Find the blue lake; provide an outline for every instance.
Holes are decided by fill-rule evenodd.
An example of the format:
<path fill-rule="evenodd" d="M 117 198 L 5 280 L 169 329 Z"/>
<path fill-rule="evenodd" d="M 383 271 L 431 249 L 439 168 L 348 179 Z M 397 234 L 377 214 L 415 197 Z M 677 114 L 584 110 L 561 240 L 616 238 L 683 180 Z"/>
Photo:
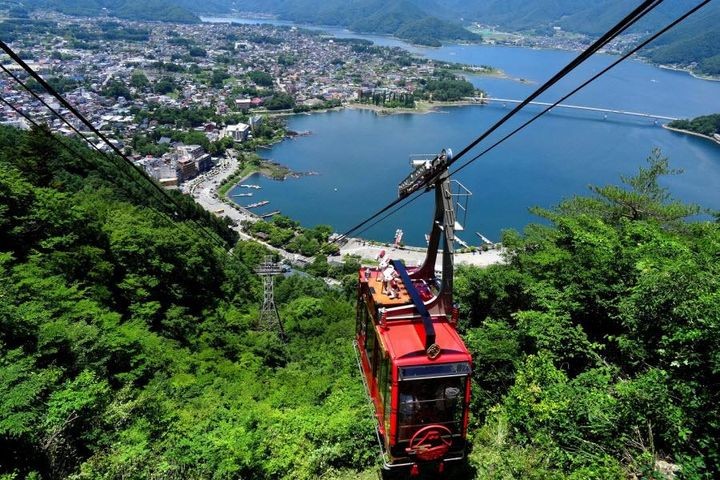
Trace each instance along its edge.
<path fill-rule="evenodd" d="M 671 159 L 671 167 L 684 169 L 684 174 L 664 180 L 676 198 L 720 210 L 720 145 L 664 130 L 649 120 L 587 112 L 559 111 L 547 115 L 455 176 L 472 191 L 463 240 L 477 245 L 476 231 L 496 240 L 504 228 L 519 228 L 538 219 L 527 211 L 534 205 L 548 207 L 574 195 L 588 193 L 588 185 L 618 184 L 620 176 L 634 174 L 655 146 Z M 288 140 L 259 153 L 300 172 L 314 171 L 319 175 L 278 182 L 254 176 L 249 182 L 261 185 L 251 201 L 270 200 L 258 213 L 278 209 L 308 226 L 323 223 L 343 232 L 394 199 L 398 183 L 409 173 L 408 155 L 416 153 L 436 153 L 446 146 L 458 151 L 507 112 L 501 105 L 444 108 L 434 113 L 379 116 L 369 111 L 351 110 L 289 117 L 289 128 L 298 131 L 311 130 L 311 135 Z M 565 103 L 684 117 L 720 112 L 720 82 L 701 81 L 681 72 L 665 70 L 637 61 L 625 62 Z M 527 79 L 528 83 L 505 79 L 469 76 L 469 80 L 492 96 L 522 99 L 577 55 L 571 52 L 502 47 L 452 45 L 440 48 L 419 48 L 391 38 L 353 34 L 342 29 L 330 29 L 330 34 L 371 39 L 381 45 L 398 46 L 435 59 L 478 65 L 485 64 L 500 68 L 511 77 Z M 406 243 L 422 245 L 432 217 L 431 195 L 427 195 L 361 235 L 365 237 L 390 242 L 397 227 L 405 230 Z M 541 100 L 553 101 L 615 59 L 615 56 L 599 55 L 544 95 Z M 532 106 L 477 149 L 475 154 L 539 110 Z"/>

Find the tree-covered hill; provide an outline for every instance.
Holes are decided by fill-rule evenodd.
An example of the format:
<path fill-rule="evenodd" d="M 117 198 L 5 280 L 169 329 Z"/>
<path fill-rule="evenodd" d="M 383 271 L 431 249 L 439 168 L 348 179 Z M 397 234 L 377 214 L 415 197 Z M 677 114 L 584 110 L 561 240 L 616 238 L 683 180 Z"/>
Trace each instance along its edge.
<path fill-rule="evenodd" d="M 720 114 L 714 114 L 697 117 L 689 120 L 685 119 L 677 120 L 673 121 L 668 124 L 669 127 L 690 131 L 711 137 L 716 134 L 720 134 Z"/>
<path fill-rule="evenodd" d="M 508 249 L 508 264 L 482 269 L 464 269 L 455 284 L 468 322 L 464 338 L 475 357 L 474 409 L 478 423 L 471 457 L 480 478 L 595 479 L 660 478 L 713 479 L 720 475 L 720 266 L 720 222 L 688 222 L 684 219 L 699 209 L 671 201 L 658 182 L 671 170 L 657 152 L 637 176 L 626 179 L 626 189 L 614 186 L 594 188 L 594 197 L 568 199 L 552 210 L 536 212 L 549 223 L 528 226 L 523 235 L 507 231 L 502 242 Z"/>
<path fill-rule="evenodd" d="M 720 23 L 720 4 L 709 4 L 706 11 L 699 12 L 677 28 L 669 32 L 650 45 L 644 56 L 657 63 L 683 66 L 688 67 L 700 73 L 715 75 L 720 75 L 720 32 L 717 27 Z"/>
<path fill-rule="evenodd" d="M 265 0 L 216 0 L 209 6 L 186 5 L 197 12 L 208 11 L 227 13 L 234 11 L 272 14 L 282 19 L 302 23 L 323 25 L 342 26 L 358 32 L 394 35 L 415 43 L 438 46 L 443 41 L 477 41 L 480 37 L 466 29 L 458 22 L 441 19 L 415 5 L 411 0 Z"/>
<path fill-rule="evenodd" d="M 190 9 L 172 0 L 121 0 L 117 1 L 105 0 L 30 0 L 22 4 L 25 9 L 41 9 L 58 11 L 69 15 L 92 16 L 107 14 L 120 18 L 131 20 L 160 21 L 179 23 L 196 23 L 200 21 L 199 17 Z"/>
<path fill-rule="evenodd" d="M 193 223 L 169 220 L 144 189 L 129 181 L 108 161 L 75 144 L 89 163 L 59 148 L 41 129 L 26 133 L 4 127 L 0 131 L 0 452 L 0 479 L 94 479 L 201 478 L 306 479 L 369 466 L 374 460 L 372 424 L 350 343 L 354 324 L 354 309 L 344 294 L 329 290 L 321 280 L 295 276 L 278 282 L 275 293 L 291 341 L 284 347 L 273 334 L 256 332 L 254 327 L 262 287 L 252 271 L 266 252 L 254 243 L 237 243 L 231 256 L 208 240 Z M 223 234 L 224 227 L 217 223 L 214 230 Z"/>
<path fill-rule="evenodd" d="M 487 25 L 498 25 L 502 28 L 514 31 L 526 31 L 552 34 L 552 27 L 559 27 L 564 30 L 596 36 L 604 32 L 627 14 L 638 3 L 630 0 L 608 0 L 601 2 L 586 0 L 537 0 L 530 2 L 523 0 L 491 0 L 475 1 L 453 0 L 413 0 L 416 5 L 434 15 L 451 20 L 475 21 Z M 692 68 L 700 72 L 711 74 L 720 74 L 720 45 L 717 26 L 720 22 L 720 4 L 712 2 L 684 22 L 655 41 L 642 54 L 654 62 L 662 64 L 674 64 Z M 689 2 L 664 2 L 631 30 L 635 33 L 653 32 L 669 23 L 694 5 Z"/>
<path fill-rule="evenodd" d="M 228 255 L 188 220 L 170 220 L 149 193 L 111 163 L 76 143 L 71 154 L 61 148 L 41 129 L 25 132 L 3 127 L 0 135 L 0 479 L 332 479 L 371 478 L 377 456 L 372 417 L 356 367 L 351 341 L 354 329 L 353 274 L 336 290 L 320 279 L 296 275 L 278 280 L 275 295 L 290 340 L 287 344 L 254 328 L 262 288 L 252 270 L 267 252 L 253 242 L 238 242 Z M 507 265 L 459 269 L 455 285 L 462 310 L 460 326 L 474 360 L 470 464 L 475 479 L 590 479 L 665 478 L 662 472 L 674 471 L 677 479 L 713 479 L 720 475 L 720 266 L 720 222 L 686 220 L 699 209 L 672 201 L 658 182 L 670 171 L 666 161 L 656 153 L 636 177 L 625 179 L 626 187 L 597 187 L 592 197 L 567 199 L 554 209 L 537 211 L 547 223 L 528 226 L 524 234 L 506 232 Z M 181 196 L 180 219 L 195 217 L 231 244 L 236 240 L 221 222 L 213 223 Z"/>

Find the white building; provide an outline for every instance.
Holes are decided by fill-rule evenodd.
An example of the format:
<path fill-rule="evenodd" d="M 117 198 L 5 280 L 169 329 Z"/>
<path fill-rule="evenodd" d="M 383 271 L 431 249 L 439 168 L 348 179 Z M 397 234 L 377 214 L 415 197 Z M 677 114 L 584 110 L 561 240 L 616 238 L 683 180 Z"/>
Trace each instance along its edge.
<path fill-rule="evenodd" d="M 250 128 L 249 124 L 239 123 L 236 125 L 228 125 L 225 130 L 225 136 L 231 136 L 235 142 L 242 142 L 247 140 Z"/>

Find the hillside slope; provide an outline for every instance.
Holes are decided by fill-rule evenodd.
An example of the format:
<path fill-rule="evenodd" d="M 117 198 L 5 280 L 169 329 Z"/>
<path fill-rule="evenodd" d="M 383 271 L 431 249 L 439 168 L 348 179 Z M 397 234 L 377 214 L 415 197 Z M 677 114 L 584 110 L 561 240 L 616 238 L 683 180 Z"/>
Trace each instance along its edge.
<path fill-rule="evenodd" d="M 252 479 L 267 480 L 349 479 L 378 465 L 373 419 L 350 345 L 354 333 L 356 265 L 349 264 L 343 287 L 330 290 L 322 279 L 296 275 L 279 279 L 274 294 L 290 340 L 283 346 L 274 334 L 254 329 L 262 289 L 252 270 L 267 252 L 255 243 L 237 242 L 231 255 L 213 245 L 189 223 L 168 220 L 139 184 L 77 142 L 73 154 L 59 148 L 40 128 L 27 133 L 2 126 L 0 130 L 0 474 L 0 479 Z M 474 478 L 600 479 L 659 478 L 670 468 L 681 467 L 683 478 L 712 479 L 720 475 L 720 403 L 720 301 L 720 222 L 685 220 L 699 209 L 673 202 L 657 181 L 671 170 L 657 152 L 637 176 L 625 179 L 626 187 L 595 187 L 593 196 L 565 200 L 556 209 L 537 211 L 547 222 L 504 235 L 508 264 L 458 270 L 455 287 L 461 310 L 460 328 L 474 359 L 470 464 Z M 227 229 L 197 209 L 189 198 L 178 197 L 185 211 L 233 242 Z"/>
<path fill-rule="evenodd" d="M 502 29 L 552 34 L 552 27 L 560 27 L 565 30 L 596 36 L 602 33 L 637 6 L 637 2 L 629 0 L 609 0 L 601 2 L 586 0 L 541 0 L 530 2 L 522 0 L 490 0 L 465 2 L 458 0 L 413 0 L 415 4 L 427 11 L 433 11 L 444 18 L 457 19 L 463 18 L 466 22 L 473 21 L 491 25 L 499 25 Z M 720 4 L 712 2 L 652 44 L 642 55 L 657 63 L 692 67 L 698 71 L 711 74 L 720 74 L 720 44 L 718 40 L 720 20 Z M 687 2 L 664 2 L 630 31 L 637 33 L 650 32 L 665 26 L 695 4 Z"/>
<path fill-rule="evenodd" d="M 716 261 L 720 245 L 720 222 L 685 220 L 700 209 L 674 202 L 659 182 L 672 171 L 656 151 L 646 167 L 619 186 L 592 187 L 593 196 L 568 199 L 551 210 L 534 210 L 546 223 L 527 226 L 523 234 L 507 231 L 502 242 L 508 250 L 508 264 L 479 269 L 462 269 L 455 284 L 466 328 L 466 341 L 474 356 L 474 412 L 479 420 L 471 457 L 480 478 L 595 479 L 659 478 L 714 479 L 720 475 L 720 406 L 720 262 Z"/>
<path fill-rule="evenodd" d="M 343 291 L 329 289 L 322 280 L 296 276 L 278 280 L 274 294 L 291 341 L 283 346 L 274 334 L 254 329 L 263 290 L 253 270 L 267 252 L 254 243 L 236 243 L 232 255 L 214 245 L 192 223 L 169 220 L 140 183 L 128 179 L 116 166 L 76 142 L 73 147 L 79 156 L 59 148 L 42 129 L 26 133 L 3 126 L 0 130 L 0 452 L 0 479 L 80 479 L 213 478 L 300 479 L 331 478 L 349 469 L 348 479 L 372 464 L 374 443 L 372 421 L 349 341 L 354 330 L 354 308 Z M 186 209 L 208 226 L 212 218 L 187 197 L 178 197 Z M 220 221 L 213 228 L 234 242 Z"/>
<path fill-rule="evenodd" d="M 120 0 L 116 1 L 108 0 L 29 0 L 22 5 L 28 9 L 38 9 L 53 10 L 70 15 L 89 16 L 95 16 L 105 14 L 129 20 L 162 21 L 178 23 L 196 23 L 200 21 L 199 17 L 189 9 L 172 0 Z"/>
<path fill-rule="evenodd" d="M 231 8 L 245 12 L 260 12 L 273 14 L 282 19 L 302 23 L 339 26 L 343 26 L 358 32 L 395 35 L 411 42 L 428 45 L 439 45 L 443 41 L 471 41 L 480 40 L 479 36 L 463 28 L 460 24 L 440 19 L 425 12 L 409 0 L 291 0 L 236 0 L 228 4 Z"/>

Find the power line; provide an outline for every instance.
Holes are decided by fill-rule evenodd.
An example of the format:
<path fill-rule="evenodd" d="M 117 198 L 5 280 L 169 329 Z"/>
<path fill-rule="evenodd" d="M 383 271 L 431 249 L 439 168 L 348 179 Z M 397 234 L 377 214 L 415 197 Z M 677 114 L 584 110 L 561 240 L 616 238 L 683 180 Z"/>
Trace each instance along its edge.
<path fill-rule="evenodd" d="M 682 15 L 662 29 L 657 32 L 597 74 L 550 106 L 485 150 L 452 172 L 451 175 L 455 174 L 530 124 L 569 97 L 605 73 L 678 24 L 711 1 L 705 0 Z M 401 205 L 385 215 L 381 218 L 362 230 L 363 232 L 392 215 L 415 200 L 417 196 L 409 201 L 402 203 L 408 196 L 401 196 L 370 217 L 346 232 L 338 240 L 345 238 L 382 214 L 399 204 Z M 445 165 L 443 170 L 427 180 L 414 191 L 418 191 L 425 186 L 432 184 L 433 180 L 453 163 L 459 159 L 460 154 Z M 640 18 L 660 4 L 663 0 L 659 0 L 648 6 L 646 10 L 640 14 Z M 535 97 L 531 95 L 524 103 L 528 103 Z M 626 28 L 636 22 L 639 18 L 629 23 Z M 510 118 L 508 113 L 501 122 Z M 516 107 L 513 112 L 517 113 L 520 108 Z M 470 149 L 466 148 L 460 153 L 464 153 Z M 480 139 L 484 138 L 488 135 L 483 134 Z M 427 191 L 426 189 L 421 195 Z"/>
<path fill-rule="evenodd" d="M 108 146 L 148 184 L 158 193 L 171 202 L 178 211 L 173 213 L 178 214 L 183 208 L 178 201 L 171 196 L 161 187 L 154 182 L 147 178 L 144 172 L 121 152 L 118 148 L 73 106 L 15 53 L 4 41 L 0 40 L 0 48 L 8 54 L 15 63 L 19 65 L 49 93 L 56 99 Z M 225 242 L 199 222 L 193 218 L 189 218 L 210 240 L 224 248 L 226 247 Z M 47 108 L 51 107 L 38 96 L 18 78 L 2 66 L 2 69 L 12 77 L 15 81 L 19 83 L 36 98 L 38 98 Z M 63 116 L 51 109 L 59 117 L 75 131 L 78 131 Z M 87 141 L 86 137 L 78 132 L 83 138 Z"/>
<path fill-rule="evenodd" d="M 411 194 L 433 184 L 435 180 L 455 162 L 521 110 L 526 105 L 566 76 L 606 44 L 646 15 L 664 1 L 662 0 L 645 0 L 629 14 L 582 52 L 568 64 L 512 110 L 462 150 L 453 159 L 448 161 L 443 165 L 433 175 L 428 177 L 414 188 L 412 192 L 407 193 L 403 192 L 394 200 L 377 212 L 339 236 L 337 241 L 344 239 L 364 226 L 368 223 L 402 202 Z"/>
<path fill-rule="evenodd" d="M 5 67 L 4 65 L 0 64 L 0 68 L 25 90 L 67 125 L 92 148 L 102 155 L 112 163 L 118 167 L 118 171 L 125 175 L 132 182 L 137 182 L 137 178 L 125 169 L 127 165 L 125 162 L 117 163 L 116 158 L 103 151 L 91 141 L 60 113 L 50 105 L 46 101 L 30 88 L 20 79 Z M 66 149 L 86 162 L 89 166 L 93 166 L 92 162 L 87 159 L 78 151 L 72 148 L 67 144 L 59 141 L 57 137 L 48 132 L 50 137 Z M 39 127 L 38 123 L 4 99 L 2 99 L 3 102 L 35 126 Z M 177 221 L 166 213 L 158 210 L 149 203 L 148 206 L 171 224 Z M 225 244 L 218 241 L 216 237 L 212 236 L 208 236 L 208 238 L 222 248 L 225 249 Z M 171 207 L 163 203 L 165 196 L 162 196 L 161 203 L 164 208 L 169 208 L 170 212 L 174 215 L 177 213 Z M 151 189 L 150 194 L 158 199 L 156 192 Z M 183 224 L 178 224 L 178 228 L 189 228 Z M 126 190 L 131 197 L 133 192 Z M 207 235 L 207 231 L 203 232 Z"/>
<path fill-rule="evenodd" d="M 125 175 L 132 182 L 137 182 L 137 179 L 129 172 L 125 171 L 126 163 L 116 163 L 116 158 L 103 151 L 92 142 L 81 132 L 64 117 L 32 90 L 21 80 L 9 71 L 1 64 L 1 68 L 37 100 L 39 101 L 49 110 L 65 123 L 80 137 L 89 145 L 113 164 L 118 167 L 118 171 Z M 92 167 L 93 163 L 83 156 L 79 151 L 60 141 L 58 137 L 47 132 L 50 137 L 71 153 L 79 157 L 88 165 Z M 150 202 L 147 206 L 160 215 L 164 219 L 168 221 L 170 225 L 174 224 L 179 228 L 190 228 L 183 224 L 179 224 L 176 220 L 166 213 L 154 208 Z M 40 127 L 40 125 L 27 115 L 18 109 L 3 98 L 2 101 L 36 127 Z M 219 243 L 215 237 L 210 236 L 209 239 L 224 249 L 225 247 L 224 243 Z M 175 216 L 175 211 L 170 207 L 160 201 L 164 208 L 169 208 L 171 213 Z M 129 190 L 125 189 L 131 197 L 134 193 Z M 151 191 L 151 194 L 157 199 L 156 192 Z"/>
<path fill-rule="evenodd" d="M 398 206 L 370 224 L 354 233 L 358 235 L 362 235 L 362 234 L 376 225 L 382 222 L 396 213 L 400 210 L 414 202 L 425 194 L 424 190 L 423 191 L 415 192 L 415 196 L 406 197 L 406 202 Z"/>
<path fill-rule="evenodd" d="M 71 144 L 61 140 L 61 137 L 54 135 L 48 131 L 48 137 L 70 153 L 83 161 L 90 167 L 96 167 L 97 165 L 86 157 L 81 151 Z M 180 229 L 185 233 L 190 232 L 189 238 L 193 233 L 186 224 L 171 218 L 168 214 L 157 209 L 148 203 L 148 208 L 158 214 L 158 218 L 162 220 L 168 226 Z M 35 128 L 42 128 L 42 125 L 37 122 L 31 117 L 0 95 L 0 101 L 21 116 Z M 133 192 L 119 184 L 119 188 L 123 189 L 132 198 Z M 130 180 L 134 181 L 134 178 L 128 177 Z M 224 248 L 225 245 L 220 246 Z"/>
<path fill-rule="evenodd" d="M 646 0 L 617 24 L 613 27 L 551 78 L 503 117 L 459 152 L 455 156 L 449 163 L 448 167 L 453 163 L 460 159 L 479 143 L 486 138 L 523 108 L 567 75 L 578 66 L 589 58 L 605 45 L 634 24 L 663 2 L 665 0 Z"/>
<path fill-rule="evenodd" d="M 507 140 L 558 105 L 619 64 L 681 22 L 711 1 L 712 0 L 705 0 L 642 42 L 596 74 L 546 108 L 490 146 L 472 158 L 450 173 L 450 175 L 454 175 Z"/>

